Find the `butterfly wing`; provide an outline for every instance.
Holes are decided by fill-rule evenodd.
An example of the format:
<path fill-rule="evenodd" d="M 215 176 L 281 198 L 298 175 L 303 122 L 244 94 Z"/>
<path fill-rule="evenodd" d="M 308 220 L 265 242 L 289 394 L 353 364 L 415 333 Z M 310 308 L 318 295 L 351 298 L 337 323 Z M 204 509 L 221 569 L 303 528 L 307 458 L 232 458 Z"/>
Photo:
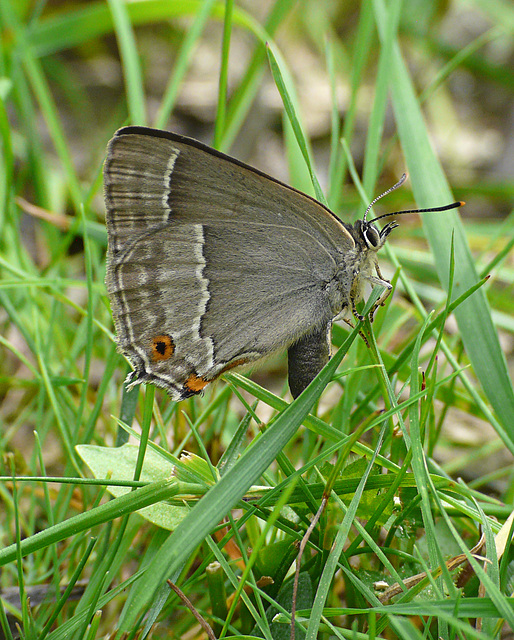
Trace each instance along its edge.
<path fill-rule="evenodd" d="M 233 367 L 256 361 L 309 335 L 327 335 L 327 327 L 335 314 L 326 290 L 337 269 L 337 256 L 355 246 L 352 238 L 337 217 L 313 199 L 233 159 L 186 137 L 136 126 L 119 130 L 109 145 L 104 171 L 108 237 L 108 264 L 106 282 L 111 302 L 120 349 L 135 367 L 133 382 L 150 382 L 165 388 L 177 400 L 201 391 L 207 383 Z"/>

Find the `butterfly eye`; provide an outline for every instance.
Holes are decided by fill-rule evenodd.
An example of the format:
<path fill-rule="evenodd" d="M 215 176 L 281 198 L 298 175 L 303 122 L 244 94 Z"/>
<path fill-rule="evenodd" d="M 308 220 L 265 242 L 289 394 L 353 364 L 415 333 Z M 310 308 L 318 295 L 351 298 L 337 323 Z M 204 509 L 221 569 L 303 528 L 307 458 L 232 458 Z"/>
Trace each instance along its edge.
<path fill-rule="evenodd" d="M 375 249 L 380 246 L 380 235 L 378 229 L 373 225 L 370 224 L 363 228 L 363 234 L 367 247 L 371 249 Z"/>

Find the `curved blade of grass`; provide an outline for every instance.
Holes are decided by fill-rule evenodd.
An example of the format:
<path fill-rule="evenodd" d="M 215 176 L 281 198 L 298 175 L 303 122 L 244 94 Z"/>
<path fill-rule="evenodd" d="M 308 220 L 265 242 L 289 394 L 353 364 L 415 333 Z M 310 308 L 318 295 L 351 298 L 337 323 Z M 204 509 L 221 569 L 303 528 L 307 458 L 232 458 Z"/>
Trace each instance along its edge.
<path fill-rule="evenodd" d="M 413 86 L 397 43 L 393 51 L 391 69 L 393 75 L 392 96 L 398 130 L 410 174 L 417 203 L 423 208 L 451 202 L 452 198 L 447 182 L 429 139 Z M 466 351 L 484 391 L 503 425 L 510 440 L 514 442 L 514 425 L 511 418 L 514 413 L 514 393 L 505 361 L 492 320 L 489 306 L 483 289 L 478 289 L 474 295 L 464 301 L 454 312 Z M 477 282 L 478 277 L 460 218 L 454 210 L 442 214 L 428 214 L 422 217 L 423 225 L 435 258 L 438 277 L 444 287 L 448 290 L 452 230 L 455 238 L 455 275 L 454 296 L 458 297 Z M 376 25 L 382 38 L 386 22 L 386 10 L 383 0 L 375 0 Z"/>
<path fill-rule="evenodd" d="M 308 169 L 317 199 L 322 203 L 327 205 L 327 201 L 317 178 L 312 159 L 312 154 L 308 140 L 304 133 L 304 130 L 300 122 L 299 106 L 295 91 L 293 82 L 288 69 L 285 63 L 281 58 L 279 52 L 268 43 L 267 50 L 270 67 L 274 80 L 283 102 L 285 110 L 294 133 L 295 137 Z"/>

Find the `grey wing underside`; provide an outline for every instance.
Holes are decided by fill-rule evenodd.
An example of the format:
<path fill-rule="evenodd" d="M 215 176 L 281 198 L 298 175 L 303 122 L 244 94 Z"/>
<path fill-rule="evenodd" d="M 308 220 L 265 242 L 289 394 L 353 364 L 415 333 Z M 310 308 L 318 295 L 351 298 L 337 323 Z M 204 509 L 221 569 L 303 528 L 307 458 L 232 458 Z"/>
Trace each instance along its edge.
<path fill-rule="evenodd" d="M 138 376 L 168 389 L 179 387 L 192 375 L 212 379 L 233 363 L 255 361 L 308 335 L 325 334 L 333 316 L 324 287 L 335 271 L 335 255 L 353 242 L 339 221 L 310 198 L 228 160 L 222 162 L 209 152 L 172 139 L 133 134 L 113 138 L 105 165 L 105 190 L 109 236 L 107 286 L 110 295 L 120 347 L 139 372 Z M 148 351 L 153 335 L 172 335 L 174 344 L 173 357 L 162 362 L 149 361 Z"/>

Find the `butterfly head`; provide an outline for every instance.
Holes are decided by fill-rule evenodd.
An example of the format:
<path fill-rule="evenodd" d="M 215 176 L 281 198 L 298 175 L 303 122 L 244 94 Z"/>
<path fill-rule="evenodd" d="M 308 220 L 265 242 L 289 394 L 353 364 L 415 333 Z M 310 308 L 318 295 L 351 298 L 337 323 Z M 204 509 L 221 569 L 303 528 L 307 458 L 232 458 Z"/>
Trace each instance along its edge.
<path fill-rule="evenodd" d="M 380 230 L 372 221 L 370 222 L 363 220 L 358 220 L 355 224 L 355 229 L 362 245 L 366 247 L 368 250 L 376 252 L 382 248 L 392 230 L 398 226 L 398 223 L 394 221 L 389 223 Z"/>
<path fill-rule="evenodd" d="M 420 213 L 440 211 L 444 211 L 462 206 L 464 203 L 459 201 L 442 207 L 423 209 L 415 209 L 386 213 L 368 221 L 367 216 L 372 207 L 378 200 L 403 184 L 408 175 L 404 173 L 398 182 L 376 198 L 370 203 L 365 212 L 362 220 L 359 220 L 355 223 L 354 228 L 358 237 L 361 242 L 368 250 L 376 252 L 381 249 L 392 230 L 398 226 L 396 221 L 389 222 L 381 230 L 374 224 L 377 220 L 394 215 L 402 215 L 408 213 Z"/>

